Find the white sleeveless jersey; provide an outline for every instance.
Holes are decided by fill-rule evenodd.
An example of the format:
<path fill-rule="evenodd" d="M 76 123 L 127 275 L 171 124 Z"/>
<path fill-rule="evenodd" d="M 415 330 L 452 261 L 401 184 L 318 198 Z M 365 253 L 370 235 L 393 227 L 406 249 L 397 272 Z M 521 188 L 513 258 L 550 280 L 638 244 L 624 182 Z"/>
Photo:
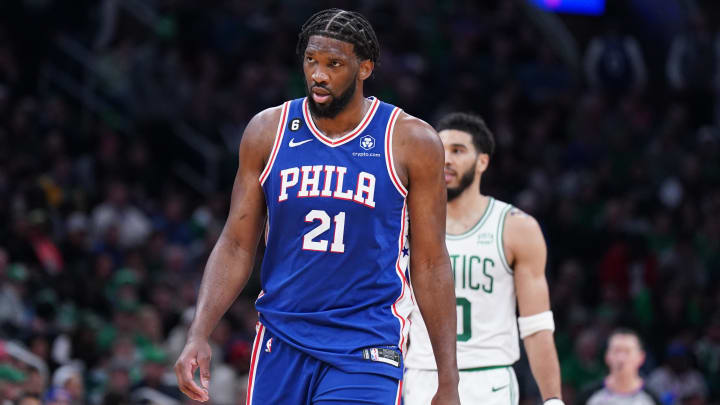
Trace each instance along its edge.
<path fill-rule="evenodd" d="M 516 294 L 513 273 L 506 260 L 503 245 L 503 231 L 506 215 L 512 206 L 491 197 L 482 218 L 468 231 L 460 235 L 446 235 L 446 243 L 451 261 L 455 283 L 457 318 L 457 362 L 460 370 L 494 366 L 511 365 L 519 359 L 519 342 L 516 311 Z M 436 366 L 427 330 L 417 305 L 410 315 L 411 322 L 409 348 L 405 363 L 407 368 L 434 370 Z"/>

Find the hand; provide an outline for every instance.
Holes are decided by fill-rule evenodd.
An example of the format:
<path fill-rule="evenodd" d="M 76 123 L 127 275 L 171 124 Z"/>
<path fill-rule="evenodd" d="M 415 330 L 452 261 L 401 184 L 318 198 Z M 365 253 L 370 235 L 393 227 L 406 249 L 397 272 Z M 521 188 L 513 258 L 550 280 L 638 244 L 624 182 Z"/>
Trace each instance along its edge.
<path fill-rule="evenodd" d="M 196 401 L 204 402 L 209 400 L 208 390 L 210 377 L 211 348 L 206 338 L 201 340 L 188 340 L 181 354 L 175 364 L 174 369 L 180 390 L 190 398 Z M 193 378 L 195 371 L 200 368 L 200 378 L 202 386 L 198 386 L 195 382 Z"/>
<path fill-rule="evenodd" d="M 445 387 L 440 386 L 437 391 L 431 402 L 431 405 L 460 405 L 460 401 L 458 392 L 457 385 Z"/>

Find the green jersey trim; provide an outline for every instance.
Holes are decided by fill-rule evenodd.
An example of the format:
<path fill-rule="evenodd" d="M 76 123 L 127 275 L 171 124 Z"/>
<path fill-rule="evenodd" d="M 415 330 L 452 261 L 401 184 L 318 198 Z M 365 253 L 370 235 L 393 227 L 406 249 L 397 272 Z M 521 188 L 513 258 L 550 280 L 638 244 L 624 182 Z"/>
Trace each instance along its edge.
<path fill-rule="evenodd" d="M 446 239 L 453 240 L 460 240 L 465 238 L 471 235 L 479 229 L 480 229 L 489 217 L 494 205 L 495 200 L 493 197 L 489 197 L 488 205 L 487 205 L 483 214 L 478 222 L 469 230 L 461 234 L 455 235 L 446 233 Z"/>
<path fill-rule="evenodd" d="M 501 259 L 501 261 L 505 269 L 509 274 L 513 275 L 514 271 L 508 263 L 505 253 L 504 248 L 503 236 L 505 220 L 506 220 L 507 214 L 513 207 L 512 205 L 508 204 L 506 208 L 501 212 L 500 216 L 500 220 L 498 221 L 497 238 L 497 243 L 498 253 Z"/>
<path fill-rule="evenodd" d="M 491 366 L 477 367 L 473 368 L 459 369 L 460 372 L 468 372 L 483 371 L 506 368 L 510 367 L 510 365 L 499 365 L 497 366 Z"/>
<path fill-rule="evenodd" d="M 511 368 L 507 368 L 508 375 L 509 379 L 508 383 L 510 387 L 509 389 L 510 393 L 510 405 L 514 405 L 516 404 L 515 395 L 515 387 L 512 369 Z"/>

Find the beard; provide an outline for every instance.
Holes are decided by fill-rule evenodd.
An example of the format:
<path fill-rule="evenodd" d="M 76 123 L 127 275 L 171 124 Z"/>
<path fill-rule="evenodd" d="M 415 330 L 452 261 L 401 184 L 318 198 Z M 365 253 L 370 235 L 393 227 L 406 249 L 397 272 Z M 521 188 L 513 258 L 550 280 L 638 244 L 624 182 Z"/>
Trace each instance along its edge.
<path fill-rule="evenodd" d="M 306 92 L 310 110 L 315 117 L 322 118 L 335 118 L 339 113 L 343 111 L 350 101 L 355 93 L 356 87 L 357 74 L 356 73 L 348 88 L 337 97 L 328 89 L 320 85 L 311 86 L 314 87 L 320 87 L 328 91 L 332 97 L 330 102 L 325 105 L 320 105 L 316 103 L 312 97 L 311 88 L 306 86 Z"/>
<path fill-rule="evenodd" d="M 447 200 L 450 201 L 454 200 L 456 198 L 474 182 L 475 172 L 475 168 L 473 165 L 469 170 L 464 173 L 461 178 L 458 186 L 453 188 L 447 187 Z"/>

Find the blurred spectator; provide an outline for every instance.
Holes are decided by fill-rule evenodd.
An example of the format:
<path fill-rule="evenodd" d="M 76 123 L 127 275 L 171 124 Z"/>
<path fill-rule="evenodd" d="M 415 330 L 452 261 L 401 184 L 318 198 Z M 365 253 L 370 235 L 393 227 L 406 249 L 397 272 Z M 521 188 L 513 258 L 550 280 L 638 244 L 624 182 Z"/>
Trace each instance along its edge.
<path fill-rule="evenodd" d="M 77 403 L 73 401 L 71 394 L 65 390 L 61 388 L 51 388 L 45 395 L 43 399 L 44 404 L 49 405 L 74 405 Z"/>
<path fill-rule="evenodd" d="M 705 330 L 703 337 L 695 344 L 694 351 L 695 356 L 698 360 L 700 370 L 704 374 L 711 393 L 710 397 L 717 398 L 720 393 L 720 313 L 716 313 L 712 318 Z"/>
<path fill-rule="evenodd" d="M 639 43 L 634 37 L 620 32 L 620 25 L 615 21 L 611 21 L 608 25 L 603 35 L 592 38 L 586 51 L 584 64 L 586 77 L 592 87 L 605 91 L 613 95 L 618 95 L 631 91 L 641 91 L 648 82 L 645 63 Z"/>
<path fill-rule="evenodd" d="M 679 91 L 691 106 L 691 110 L 699 122 L 704 124 L 712 122 L 714 91 L 720 89 L 720 34 L 713 34 L 703 11 L 697 10 L 690 15 L 686 31 L 679 34 L 674 38 L 668 54 L 666 69 L 669 83 L 673 89 Z"/>
<path fill-rule="evenodd" d="M 179 357 L 185 345 L 188 330 L 194 316 L 195 308 L 193 307 L 188 308 L 183 312 L 179 322 L 168 334 L 166 345 L 169 355 L 173 358 Z"/>
<path fill-rule="evenodd" d="M 130 374 L 132 361 L 125 359 L 123 360 L 116 360 L 112 361 L 108 368 L 108 374 L 106 386 L 105 385 L 103 400 L 100 402 L 104 404 L 114 403 L 119 404 L 125 402 L 129 402 L 129 395 L 131 388 L 131 378 Z"/>
<path fill-rule="evenodd" d="M 670 344 L 667 348 L 665 360 L 664 364 L 659 367 L 650 374 L 647 383 L 648 388 L 661 398 L 662 403 L 667 405 L 684 404 L 689 401 L 694 404 L 698 399 L 702 404 L 706 401 L 708 392 L 706 384 L 702 376 L 691 364 L 691 356 L 686 345 L 677 341 Z"/>
<path fill-rule="evenodd" d="M 168 372 L 169 359 L 165 351 L 159 347 L 153 346 L 148 346 L 143 350 L 142 355 L 143 366 L 142 369 L 142 378 L 138 383 L 134 384 L 131 390 L 133 398 L 137 396 L 142 392 L 146 392 L 150 389 L 158 392 L 166 396 L 176 399 L 181 399 L 181 394 L 176 385 L 171 385 L 175 378 L 174 374 Z"/>
<path fill-rule="evenodd" d="M 208 391 L 213 398 L 213 402 L 222 405 L 230 405 L 234 404 L 237 393 L 237 388 L 239 384 L 236 368 L 232 367 L 232 363 L 227 364 L 224 362 L 213 363 L 211 373 L 212 377 Z M 231 335 L 230 323 L 226 319 L 221 321 L 211 335 L 211 340 L 212 358 L 228 359 L 230 355 L 225 353 L 225 350 L 231 347 L 230 339 Z"/>
<path fill-rule="evenodd" d="M 596 330 L 588 329 L 581 332 L 576 339 L 573 353 L 561 363 L 562 379 L 563 384 L 572 388 L 575 392 L 579 392 L 586 388 L 588 384 L 602 378 L 604 370 L 602 365 L 599 360 L 599 337 Z"/>
<path fill-rule="evenodd" d="M 707 18 L 702 11 L 698 10 L 689 15 L 687 30 L 674 38 L 668 55 L 667 66 L 667 75 L 670 83 L 676 90 L 704 90 L 711 89 L 713 84 L 717 80 L 720 67 L 718 60 L 720 50 L 718 46 L 719 37 L 713 35 L 708 25 Z"/>
<path fill-rule="evenodd" d="M 172 193 L 167 196 L 163 206 L 163 212 L 153 219 L 155 229 L 167 235 L 167 241 L 172 244 L 187 246 L 192 241 L 192 237 L 190 225 L 186 220 L 185 198 L 181 195 L 176 193 Z"/>
<path fill-rule="evenodd" d="M 5 363 L 0 365 L 0 400 L 5 401 L 1 404 L 11 404 L 15 401 L 21 398 L 22 392 L 22 384 L 25 380 L 26 376 L 22 371 L 14 367 L 11 364 Z"/>
<path fill-rule="evenodd" d="M 5 278 L 2 282 L 2 287 L 0 287 L 0 325 L 6 325 L 16 328 L 20 328 L 26 326 L 28 321 L 25 311 L 25 301 L 26 289 L 24 283 L 28 277 L 28 272 L 25 265 L 19 264 L 13 264 L 7 267 Z"/>
<path fill-rule="evenodd" d="M 108 186 L 105 201 L 93 210 L 92 219 L 94 234 L 98 237 L 105 239 L 106 243 L 112 243 L 111 239 L 117 237 L 117 241 L 121 247 L 126 248 L 136 246 L 145 241 L 150 232 L 150 222 L 144 214 L 129 201 L 127 186 L 122 181 L 114 180 Z M 116 231 L 118 236 L 110 236 Z"/>
<path fill-rule="evenodd" d="M 87 267 L 90 244 L 88 232 L 89 230 L 88 217 L 82 212 L 76 211 L 69 215 L 66 224 L 67 235 L 64 242 L 61 246 L 64 260 L 70 270 L 77 272 Z"/>
<path fill-rule="evenodd" d="M 47 383 L 45 376 L 38 369 L 34 368 L 28 369 L 26 374 L 27 378 L 24 384 L 23 389 L 24 394 L 29 395 L 40 397 L 45 390 Z"/>
<path fill-rule="evenodd" d="M 50 226 L 46 212 L 40 209 L 31 211 L 28 215 L 29 228 L 26 237 L 34 252 L 35 258 L 42 268 L 50 274 L 56 274 L 63 270 L 64 265 L 62 256 L 58 247 L 51 237 L 49 228 Z"/>
<path fill-rule="evenodd" d="M 76 364 L 69 364 L 58 368 L 53 375 L 52 382 L 52 386 L 67 393 L 68 401 L 72 405 L 85 403 L 85 395 L 84 380 L 82 371 Z"/>
<path fill-rule="evenodd" d="M 24 394 L 17 402 L 18 405 L 42 405 L 42 403 L 39 397 L 32 395 L 28 394 Z"/>
<path fill-rule="evenodd" d="M 639 337 L 636 332 L 626 329 L 617 329 L 609 336 L 608 345 L 605 355 L 605 362 L 609 369 L 609 373 L 607 377 L 587 389 L 577 403 L 581 405 L 618 405 L 622 404 L 645 405 L 660 405 L 660 401 L 650 392 L 646 389 L 643 378 L 639 375 L 639 371 L 645 360 L 645 352 Z"/>

